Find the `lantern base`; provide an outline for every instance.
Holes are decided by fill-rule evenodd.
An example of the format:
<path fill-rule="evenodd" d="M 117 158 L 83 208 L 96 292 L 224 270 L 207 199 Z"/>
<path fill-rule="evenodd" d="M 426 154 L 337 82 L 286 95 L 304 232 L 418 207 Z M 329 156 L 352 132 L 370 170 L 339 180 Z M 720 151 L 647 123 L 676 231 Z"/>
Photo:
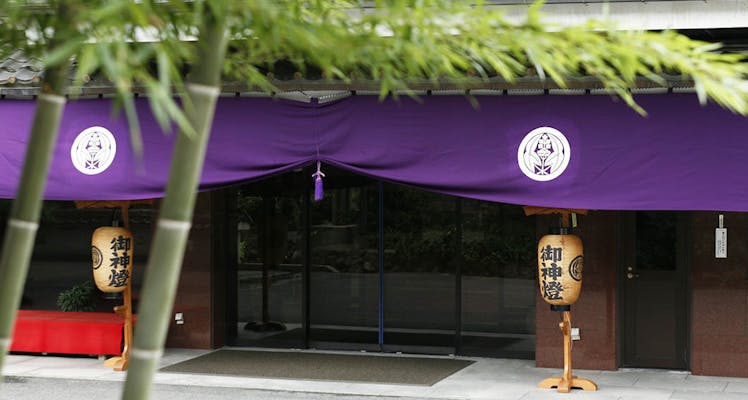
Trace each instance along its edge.
<path fill-rule="evenodd" d="M 572 388 L 576 388 L 589 391 L 596 391 L 597 387 L 596 383 L 588 379 L 580 378 L 572 375 L 571 380 L 568 380 L 563 377 L 553 377 L 545 379 L 538 384 L 538 387 L 546 389 L 557 388 L 558 393 L 566 393 L 570 392 Z"/>
<path fill-rule="evenodd" d="M 564 343 L 564 369 L 562 377 L 554 377 L 545 379 L 539 383 L 538 387 L 549 389 L 555 387 L 559 393 L 566 393 L 570 392 L 572 388 L 579 388 L 584 390 L 597 391 L 597 386 L 593 381 L 586 379 L 578 378 L 572 374 L 572 366 L 571 349 L 572 345 L 571 332 L 571 315 L 570 311 L 563 311 L 563 320 L 559 323 L 559 327 L 563 335 Z M 556 306 L 560 308 L 565 306 Z"/>
<path fill-rule="evenodd" d="M 118 357 L 113 357 L 109 359 L 104 362 L 104 366 L 110 368 L 114 369 L 116 371 L 126 371 L 128 366 L 128 361 L 126 358 L 117 356 Z"/>

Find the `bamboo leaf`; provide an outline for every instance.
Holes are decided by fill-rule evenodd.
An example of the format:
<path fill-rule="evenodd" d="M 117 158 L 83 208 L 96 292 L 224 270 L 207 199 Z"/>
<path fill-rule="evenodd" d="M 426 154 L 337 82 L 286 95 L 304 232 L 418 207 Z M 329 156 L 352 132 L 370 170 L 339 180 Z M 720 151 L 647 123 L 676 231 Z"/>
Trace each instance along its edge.
<path fill-rule="evenodd" d="M 124 108 L 129 127 L 131 147 L 135 156 L 136 160 L 139 160 L 142 164 L 143 148 L 143 142 L 140 127 L 133 96 L 128 96 L 124 94 L 120 94 L 119 96 Z"/>

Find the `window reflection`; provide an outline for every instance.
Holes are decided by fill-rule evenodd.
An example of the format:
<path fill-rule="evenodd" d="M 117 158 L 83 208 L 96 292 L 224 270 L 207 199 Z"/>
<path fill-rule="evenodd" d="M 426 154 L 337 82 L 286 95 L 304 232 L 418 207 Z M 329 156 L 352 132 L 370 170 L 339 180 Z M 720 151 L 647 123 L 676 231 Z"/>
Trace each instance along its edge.
<path fill-rule="evenodd" d="M 237 284 L 237 331 L 236 344 L 266 346 L 299 347 L 303 345 L 302 313 L 304 254 L 303 196 L 299 191 L 304 189 L 303 184 L 297 187 L 296 192 L 284 193 L 283 187 L 295 187 L 284 181 L 296 179 L 295 173 L 241 188 L 237 194 L 238 243 Z"/>
<path fill-rule="evenodd" d="M 399 350 L 401 346 L 417 346 L 430 353 L 454 352 L 456 322 L 455 297 L 455 287 L 457 235 L 456 198 L 395 185 L 384 185 L 384 291 L 385 295 L 384 320 L 384 343 L 389 349 Z"/>
<path fill-rule="evenodd" d="M 327 183 L 324 200 L 312 203 L 310 245 L 311 251 L 310 304 L 310 340 L 313 346 L 321 348 L 378 349 L 378 317 L 379 303 L 378 280 L 378 225 L 377 183 L 370 179 L 353 176 L 342 171 L 328 170 Z"/>
<path fill-rule="evenodd" d="M 535 253 L 536 249 L 535 218 L 525 216 L 520 206 L 485 202 L 465 199 L 463 203 L 462 222 L 463 231 L 462 240 L 464 263 L 462 274 L 462 353 L 518 358 L 534 358 L 535 340 L 535 294 L 537 290 Z"/>

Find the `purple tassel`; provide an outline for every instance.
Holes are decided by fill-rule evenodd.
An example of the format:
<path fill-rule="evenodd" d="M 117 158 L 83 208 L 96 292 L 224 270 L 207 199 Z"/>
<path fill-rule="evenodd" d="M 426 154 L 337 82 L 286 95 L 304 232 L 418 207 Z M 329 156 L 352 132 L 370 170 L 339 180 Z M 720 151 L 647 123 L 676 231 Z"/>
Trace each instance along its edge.
<path fill-rule="evenodd" d="M 315 190 L 314 191 L 314 201 L 318 201 L 322 200 L 324 195 L 323 186 L 323 178 L 325 175 L 321 170 L 321 164 L 318 160 L 317 165 L 317 171 L 313 174 Z"/>
<path fill-rule="evenodd" d="M 317 175 L 315 178 L 315 184 L 314 199 L 315 201 L 319 201 L 323 199 L 324 194 L 323 189 L 323 181 L 321 176 Z"/>

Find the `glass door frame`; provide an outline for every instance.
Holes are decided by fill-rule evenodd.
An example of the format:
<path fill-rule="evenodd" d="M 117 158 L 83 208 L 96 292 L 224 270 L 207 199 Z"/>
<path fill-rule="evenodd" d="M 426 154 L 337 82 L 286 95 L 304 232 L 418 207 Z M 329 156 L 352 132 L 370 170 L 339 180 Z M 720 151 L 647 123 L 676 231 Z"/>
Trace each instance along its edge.
<path fill-rule="evenodd" d="M 344 350 L 362 350 L 366 351 L 438 354 L 462 354 L 463 334 L 463 317 L 462 313 L 463 301 L 463 292 L 462 275 L 465 262 L 463 252 L 463 198 L 454 197 L 454 228 L 456 232 L 456 242 L 454 264 L 454 307 L 452 311 L 454 323 L 454 335 L 451 346 L 428 346 L 394 345 L 386 343 L 385 308 L 385 211 L 384 207 L 385 183 L 380 180 L 376 181 L 378 210 L 377 214 L 377 239 L 378 319 L 377 342 L 361 347 L 359 343 L 331 342 L 316 342 L 312 340 L 311 327 L 311 318 L 312 244 L 310 240 L 312 228 L 312 189 L 311 180 L 305 188 L 302 202 L 301 219 L 303 236 L 300 240 L 303 264 L 302 276 L 301 321 L 304 348 L 316 348 Z M 226 343 L 230 345 L 246 345 L 242 343 L 237 343 L 237 333 L 231 330 L 238 325 L 236 311 L 238 302 L 237 283 L 237 260 L 228 263 L 226 300 Z M 226 213 L 229 226 L 236 226 L 236 213 Z M 304 174 L 311 171 L 308 166 L 300 173 Z M 262 343 L 252 343 L 251 346 L 262 346 Z M 278 347 L 272 345 L 266 347 Z"/>

